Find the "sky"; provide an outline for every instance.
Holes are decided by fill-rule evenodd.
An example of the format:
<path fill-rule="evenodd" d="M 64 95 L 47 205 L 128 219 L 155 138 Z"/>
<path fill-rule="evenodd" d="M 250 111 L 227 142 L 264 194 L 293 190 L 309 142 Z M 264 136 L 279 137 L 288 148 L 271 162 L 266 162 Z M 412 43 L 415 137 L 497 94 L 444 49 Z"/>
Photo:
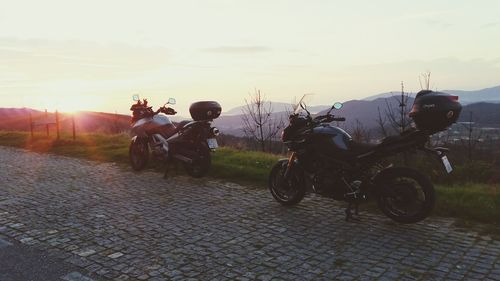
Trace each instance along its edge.
<path fill-rule="evenodd" d="M 258 88 L 271 101 L 290 102 L 306 93 L 314 93 L 313 104 L 331 104 L 336 101 L 359 99 L 384 92 L 397 91 L 402 80 L 408 92 L 420 91 L 419 75 L 430 70 L 432 89 L 450 89 L 473 90 L 500 85 L 500 1 L 421 0 L 417 1 L 395 0 L 361 1 L 307 0 L 251 0 L 103 1 L 51 1 L 0 0 L 0 107 L 25 107 L 64 111 L 83 110 L 128 113 L 134 93 L 147 98 L 156 109 L 171 97 L 177 98 L 176 110 L 185 116 L 190 103 L 199 100 L 218 100 L 225 111 L 243 104 L 245 99 Z"/>

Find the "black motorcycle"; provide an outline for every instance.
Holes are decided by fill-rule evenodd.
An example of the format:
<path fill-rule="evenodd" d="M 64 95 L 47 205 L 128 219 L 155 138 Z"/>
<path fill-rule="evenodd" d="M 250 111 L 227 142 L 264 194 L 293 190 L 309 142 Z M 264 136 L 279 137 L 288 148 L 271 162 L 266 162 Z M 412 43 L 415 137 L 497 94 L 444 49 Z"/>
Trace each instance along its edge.
<path fill-rule="evenodd" d="M 130 109 L 133 113 L 131 134 L 133 135 L 129 149 L 129 156 L 131 165 L 134 170 L 139 171 L 145 168 L 148 162 L 151 150 L 153 156 L 165 161 L 167 164 L 175 160 L 182 162 L 188 174 L 194 177 L 202 177 L 208 172 L 211 166 L 211 156 L 210 152 L 215 150 L 218 146 L 216 138 L 219 134 L 219 130 L 211 125 L 213 120 L 221 115 L 221 107 L 218 102 L 210 101 L 206 101 L 193 103 L 189 109 L 193 121 L 189 122 L 184 122 L 176 127 L 166 115 L 176 115 L 175 109 L 166 106 L 175 104 L 175 99 L 171 98 L 164 106 L 160 107 L 157 111 L 153 111 L 145 98 L 142 103 L 138 96 L 134 95 L 135 102 Z M 167 175 L 168 165 L 165 171 L 165 176 Z"/>
<path fill-rule="evenodd" d="M 346 221 L 352 218 L 357 219 L 359 203 L 372 198 L 376 199 L 379 207 L 385 215 L 399 223 L 416 223 L 430 215 L 435 203 L 435 191 L 431 181 L 418 171 L 407 167 L 395 167 L 383 164 L 383 159 L 396 154 L 416 150 L 422 150 L 436 156 L 443 164 L 448 174 L 453 170 L 445 154 L 449 150 L 440 146 L 432 148 L 428 146 L 430 136 L 435 133 L 444 130 L 457 120 L 462 108 L 457 97 L 443 93 L 428 91 L 421 91 L 417 95 L 410 114 L 417 127 L 409 129 L 400 134 L 383 139 L 380 144 L 359 143 L 355 141 L 342 129 L 331 124 L 333 121 L 342 122 L 345 118 L 333 116 L 330 111 L 342 108 L 342 103 L 335 103 L 326 114 L 312 117 L 301 99 L 294 113 L 289 116 L 289 124 L 282 133 L 282 140 L 291 152 L 290 158 L 278 161 L 273 167 L 269 177 L 269 186 L 272 196 L 282 205 L 293 205 L 299 203 L 308 190 L 337 200 L 347 201 Z"/>

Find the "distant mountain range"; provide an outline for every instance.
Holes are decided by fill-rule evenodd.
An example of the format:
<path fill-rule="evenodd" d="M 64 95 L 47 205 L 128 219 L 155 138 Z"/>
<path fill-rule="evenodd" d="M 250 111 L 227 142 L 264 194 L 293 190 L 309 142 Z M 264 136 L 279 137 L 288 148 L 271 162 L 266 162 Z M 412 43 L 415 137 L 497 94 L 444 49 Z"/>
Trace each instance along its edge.
<path fill-rule="evenodd" d="M 334 110 L 332 113 L 346 118 L 346 122 L 341 123 L 341 126 L 349 131 L 354 129 L 358 120 L 366 129 L 373 129 L 377 127 L 376 120 L 380 111 L 381 115 L 385 117 L 388 107 L 398 108 L 398 101 L 391 97 L 389 98 L 378 98 L 374 100 L 354 100 L 345 102 L 343 107 L 339 110 Z M 470 118 L 469 112 L 472 112 L 473 120 L 478 127 L 489 127 L 500 128 L 500 103 L 485 103 L 483 102 L 464 105 L 458 122 L 468 122 Z M 241 115 L 223 115 L 214 121 L 216 125 L 223 133 L 238 136 L 243 136 Z M 287 112 L 274 112 L 271 118 L 276 119 L 282 118 L 285 122 L 289 119 Z M 408 103 L 409 108 L 413 103 L 413 98 L 409 98 Z M 324 114 L 326 110 L 319 112 L 319 114 Z"/>
<path fill-rule="evenodd" d="M 472 112 L 473 120 L 480 127 L 491 127 L 500 128 L 500 86 L 474 91 L 442 91 L 452 94 L 458 95 L 460 102 L 464 105 L 459 122 L 467 122 L 470 118 L 470 112 Z M 376 120 L 379 110 L 384 116 L 388 106 L 397 108 L 398 104 L 396 99 L 391 96 L 399 94 L 395 92 L 381 94 L 366 98 L 362 100 L 353 100 L 345 102 L 342 109 L 332 111 L 337 115 L 346 117 L 347 121 L 341 125 L 348 130 L 352 129 L 358 120 L 366 129 L 376 128 Z M 94 112 L 81 112 L 75 115 L 75 121 L 78 132 L 121 132 L 128 131 L 130 124 L 130 116 L 126 115 Z M 35 121 L 39 118 L 43 118 L 44 112 L 25 108 L 0 108 L 0 130 L 14 130 L 29 131 L 29 118 L 30 112 Z M 244 106 L 240 106 L 223 113 L 214 123 L 223 133 L 238 136 L 243 136 L 242 114 Z M 273 113 L 272 118 L 276 120 L 281 119 L 287 122 L 289 113 L 292 109 L 291 104 L 276 102 L 272 102 Z M 60 114 L 61 130 L 71 130 L 71 114 Z M 318 105 L 307 108 L 314 114 L 324 112 L 332 105 Z M 185 118 L 173 116 L 172 120 L 179 122 Z M 408 107 L 414 102 L 412 97 L 408 101 Z M 54 114 L 50 113 L 48 117 L 54 119 Z M 43 130 L 39 126 L 37 130 Z"/>
<path fill-rule="evenodd" d="M 495 87 L 487 88 L 479 90 L 470 91 L 458 90 L 439 90 L 439 91 L 459 96 L 459 100 L 463 105 L 468 104 L 482 102 L 496 103 L 500 103 L 500 85 Z M 385 98 L 390 97 L 394 95 L 398 95 L 400 93 L 396 91 L 392 92 L 384 93 L 368 97 L 363 100 L 371 101 L 380 98 Z"/>
<path fill-rule="evenodd" d="M 289 112 L 293 110 L 292 108 L 292 104 L 290 103 L 276 102 L 271 102 L 271 107 L 273 112 Z M 240 107 L 233 108 L 223 113 L 224 116 L 233 115 L 241 115 L 243 112 L 246 106 L 238 106 Z M 314 106 L 308 107 L 308 110 L 312 113 L 317 113 L 321 111 L 331 107 L 331 105 L 320 105 L 318 106 Z M 268 108 L 268 104 L 266 101 L 266 108 Z"/>
<path fill-rule="evenodd" d="M 470 116 L 467 112 L 472 112 L 474 122 L 481 127 L 500 127 L 500 86 L 473 91 L 447 90 L 441 91 L 443 92 L 459 96 L 459 100 L 464 106 L 460 117 L 459 122 L 465 122 L 469 120 Z M 345 102 L 342 109 L 333 111 L 334 114 L 345 117 L 347 121 L 341 125 L 345 128 L 350 129 L 354 128 L 357 120 L 367 129 L 375 128 L 377 125 L 376 120 L 379 110 L 384 117 L 388 107 L 398 108 L 398 103 L 397 99 L 399 92 L 377 94 L 361 100 L 353 100 Z M 244 107 L 240 106 L 232 109 L 225 113 L 218 119 L 215 122 L 220 128 L 223 133 L 242 136 L 241 114 Z M 291 104 L 284 103 L 272 102 L 272 106 L 274 110 L 273 119 L 281 118 L 286 121 L 288 116 L 286 112 L 291 110 Z M 331 105 L 320 105 L 308 107 L 309 112 L 322 114 L 329 109 Z M 407 103 L 410 108 L 413 103 L 413 99 L 411 96 Z"/>

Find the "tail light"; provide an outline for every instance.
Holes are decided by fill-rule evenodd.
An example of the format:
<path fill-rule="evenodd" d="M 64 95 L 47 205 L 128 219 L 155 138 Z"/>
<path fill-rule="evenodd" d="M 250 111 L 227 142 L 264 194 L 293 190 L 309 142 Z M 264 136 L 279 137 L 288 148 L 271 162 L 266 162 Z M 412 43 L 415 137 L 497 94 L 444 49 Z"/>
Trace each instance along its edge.
<path fill-rule="evenodd" d="M 448 99 L 452 101 L 458 101 L 459 99 L 459 97 L 457 96 L 448 96 Z"/>

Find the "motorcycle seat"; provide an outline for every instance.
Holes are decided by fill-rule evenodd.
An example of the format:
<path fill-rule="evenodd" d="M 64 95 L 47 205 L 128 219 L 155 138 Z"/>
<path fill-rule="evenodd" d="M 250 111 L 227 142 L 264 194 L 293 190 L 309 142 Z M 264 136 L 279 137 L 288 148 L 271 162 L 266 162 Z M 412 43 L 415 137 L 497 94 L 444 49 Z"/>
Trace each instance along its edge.
<path fill-rule="evenodd" d="M 177 124 L 177 131 L 179 131 L 184 128 L 184 126 L 191 122 L 192 121 L 184 120 Z"/>
<path fill-rule="evenodd" d="M 418 131 L 413 128 L 409 128 L 411 129 L 406 130 L 402 133 L 398 135 L 389 136 L 384 138 L 379 144 L 363 143 L 352 141 L 350 145 L 350 151 L 353 155 L 358 156 L 369 152 L 378 149 L 382 149 L 388 145 L 392 145 L 405 140 L 414 133 Z"/>
<path fill-rule="evenodd" d="M 355 156 L 356 156 L 367 153 L 371 151 L 378 145 L 369 143 L 364 143 L 352 141 L 350 144 L 349 149 L 350 152 Z"/>
<path fill-rule="evenodd" d="M 383 144 L 384 145 L 392 143 L 397 142 L 403 138 L 401 135 L 396 135 L 392 136 L 388 136 L 383 139 L 382 138 L 381 145 Z"/>
<path fill-rule="evenodd" d="M 408 137 L 414 133 L 418 132 L 417 131 L 415 128 L 411 128 L 406 130 L 405 131 L 398 135 L 394 135 L 385 137 L 380 144 L 382 146 L 388 145 L 389 144 L 393 144 L 408 138 Z"/>

